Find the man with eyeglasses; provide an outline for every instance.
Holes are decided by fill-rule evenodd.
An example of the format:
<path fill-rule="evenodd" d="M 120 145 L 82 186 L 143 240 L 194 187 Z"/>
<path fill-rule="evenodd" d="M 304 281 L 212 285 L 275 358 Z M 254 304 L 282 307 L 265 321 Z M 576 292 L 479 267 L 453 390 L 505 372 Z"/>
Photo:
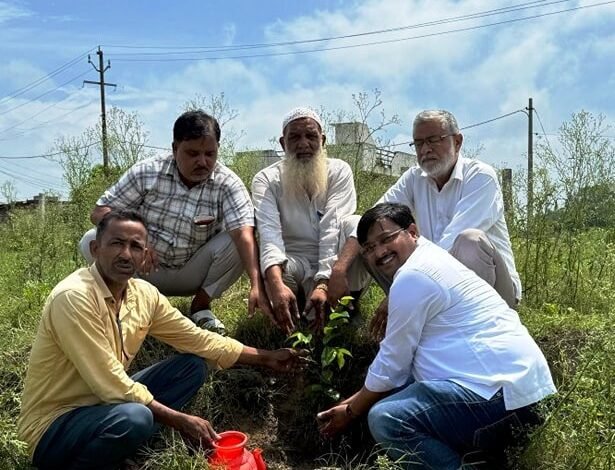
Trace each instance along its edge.
<path fill-rule="evenodd" d="M 504 468 L 506 460 L 505 449 L 510 444 L 521 444 L 526 430 L 542 421 L 535 404 L 556 391 L 546 360 L 514 310 L 483 280 L 444 250 L 418 234 L 410 209 L 404 204 L 382 203 L 368 210 L 359 221 L 357 235 L 363 257 L 372 270 L 393 279 L 388 298 L 388 325 L 378 353 L 368 370 L 363 387 L 355 394 L 317 416 L 321 433 L 329 438 L 343 431 L 361 416 L 367 416 L 370 431 L 376 441 L 395 462 L 408 469 L 426 468 L 443 470 L 464 468 L 461 464 L 486 460 L 491 468 Z"/>
<path fill-rule="evenodd" d="M 31 353 L 18 422 L 18 436 L 28 444 L 34 465 L 40 469 L 116 469 L 163 424 L 172 427 L 198 445 L 209 447 L 218 437 L 211 424 L 203 418 L 178 411 L 198 392 L 207 377 L 207 367 L 226 368 L 238 364 L 262 366 L 281 372 L 288 372 L 301 366 L 304 352 L 291 349 L 261 350 L 246 346 L 235 340 L 200 328 L 171 305 L 151 283 L 132 277 L 147 257 L 147 229 L 142 215 L 130 210 L 111 210 L 98 222 L 96 238 L 89 244 L 95 261 L 90 267 L 77 270 L 62 281 L 53 289 L 46 302 Z M 182 352 L 129 376 L 127 371 L 148 334 Z"/>
<path fill-rule="evenodd" d="M 521 297 L 521 283 L 516 268 L 504 213 L 503 198 L 496 172 L 492 167 L 481 161 L 460 156 L 460 151 L 463 141 L 456 119 L 450 112 L 443 110 L 428 110 L 417 114 L 413 124 L 413 136 L 418 165 L 407 170 L 378 202 L 395 202 L 407 205 L 414 215 L 419 233 L 424 237 L 446 250 L 495 288 L 509 306 L 515 307 Z M 355 237 L 351 237 L 343 248 L 333 269 L 329 284 L 329 302 L 334 302 L 347 292 L 346 272 L 349 265 L 359 253 L 359 247 Z M 371 273 L 387 293 L 392 280 L 376 273 Z"/>

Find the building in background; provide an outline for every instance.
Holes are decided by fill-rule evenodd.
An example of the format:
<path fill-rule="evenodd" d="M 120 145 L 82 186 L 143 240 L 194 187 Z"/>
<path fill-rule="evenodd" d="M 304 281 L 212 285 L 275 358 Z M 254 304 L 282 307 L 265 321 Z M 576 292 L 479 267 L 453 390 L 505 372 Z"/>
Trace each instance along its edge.
<path fill-rule="evenodd" d="M 336 123 L 332 125 L 334 132 L 333 142 L 328 141 L 326 148 L 329 157 L 342 159 L 348 162 L 355 173 L 359 170 L 398 177 L 409 168 L 416 164 L 416 156 L 405 152 L 391 150 L 386 147 L 379 147 L 373 139 L 368 126 L 359 122 L 349 122 L 347 123 Z M 281 151 L 269 149 L 252 151 L 237 152 L 233 167 L 250 166 L 254 173 L 280 160 L 285 154 Z"/>

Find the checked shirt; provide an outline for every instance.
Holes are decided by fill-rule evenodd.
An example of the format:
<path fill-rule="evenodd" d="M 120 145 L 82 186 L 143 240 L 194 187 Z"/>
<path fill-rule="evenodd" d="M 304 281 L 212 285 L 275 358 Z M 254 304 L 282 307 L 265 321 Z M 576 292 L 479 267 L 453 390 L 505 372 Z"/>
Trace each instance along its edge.
<path fill-rule="evenodd" d="M 199 248 L 215 235 L 224 230 L 229 231 L 245 226 L 254 226 L 254 210 L 247 190 L 238 176 L 218 161 L 209 179 L 189 189 L 181 180 L 174 158 L 170 155 L 166 157 L 155 157 L 141 161 L 132 166 L 122 177 L 101 196 L 96 205 L 107 206 L 117 209 L 132 209 L 138 211 L 147 221 L 150 243 L 157 253 L 162 267 L 177 268 L 183 266 Z M 206 226 L 194 225 L 194 217 L 198 215 L 209 215 L 215 218 L 214 222 Z"/>

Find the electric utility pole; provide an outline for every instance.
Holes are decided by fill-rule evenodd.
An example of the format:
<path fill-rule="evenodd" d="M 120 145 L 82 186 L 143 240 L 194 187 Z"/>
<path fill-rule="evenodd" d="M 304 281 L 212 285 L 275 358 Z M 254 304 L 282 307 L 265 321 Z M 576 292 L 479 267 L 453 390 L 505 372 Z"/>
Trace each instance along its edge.
<path fill-rule="evenodd" d="M 102 138 L 103 160 L 103 168 L 106 175 L 108 172 L 109 166 L 106 119 L 105 94 L 105 86 L 110 86 L 115 87 L 118 85 L 111 83 L 106 83 L 104 79 L 104 74 L 110 67 L 110 61 L 107 61 L 107 66 L 103 66 L 104 62 L 103 52 L 99 45 L 96 53 L 99 57 L 99 61 L 98 69 L 92 61 L 89 54 L 88 57 L 88 61 L 97 72 L 99 72 L 99 81 L 94 81 L 84 80 L 84 83 L 99 85 L 100 86 L 101 108 L 101 122 Z"/>
<path fill-rule="evenodd" d="M 533 134 L 533 100 L 530 96 L 528 108 L 526 108 L 528 112 L 528 149 L 527 188 L 527 222 L 530 222 L 533 212 Z"/>

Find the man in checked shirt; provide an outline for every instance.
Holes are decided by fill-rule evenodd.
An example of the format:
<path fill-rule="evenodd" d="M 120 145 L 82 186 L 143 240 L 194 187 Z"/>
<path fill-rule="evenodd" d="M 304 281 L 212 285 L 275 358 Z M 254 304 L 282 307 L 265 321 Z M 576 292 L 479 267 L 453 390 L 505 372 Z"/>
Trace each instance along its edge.
<path fill-rule="evenodd" d="M 252 315 L 257 306 L 275 322 L 260 275 L 257 247 L 254 235 L 254 209 L 245 186 L 237 175 L 217 160 L 221 131 L 217 120 L 201 110 L 184 112 L 176 121 L 173 130 L 172 155 L 152 158 L 137 162 L 112 186 L 101 196 L 91 214 L 91 221 L 96 225 L 111 209 L 133 209 L 140 213 L 147 222 L 150 243 L 147 259 L 139 276 L 155 285 L 164 295 L 179 296 L 194 295 L 191 307 L 191 318 L 200 326 L 222 332 L 225 326 L 210 311 L 211 300 L 217 298 L 239 278 L 243 267 L 249 276 L 251 284 L 247 314 Z M 87 260 L 92 261 L 89 244 L 96 234 L 93 228 L 81 239 L 80 248 Z"/>

